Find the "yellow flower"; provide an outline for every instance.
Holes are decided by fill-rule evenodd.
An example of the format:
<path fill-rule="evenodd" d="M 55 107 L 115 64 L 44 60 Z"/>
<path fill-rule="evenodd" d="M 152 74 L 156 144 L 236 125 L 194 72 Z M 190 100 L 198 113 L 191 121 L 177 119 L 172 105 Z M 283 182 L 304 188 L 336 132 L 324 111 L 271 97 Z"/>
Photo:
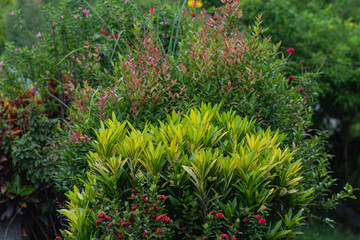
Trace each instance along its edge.
<path fill-rule="evenodd" d="M 355 23 L 351 22 L 348 24 L 352 27 L 355 25 L 353 24 Z"/>
<path fill-rule="evenodd" d="M 330 25 L 329 28 L 332 29 L 333 29 L 333 25 Z"/>
<path fill-rule="evenodd" d="M 204 5 L 203 4 L 201 0 L 193 1 L 195 0 L 189 0 L 187 3 L 188 6 L 192 8 L 195 7 L 194 3 L 196 2 L 196 7 L 199 8 L 200 8 Z"/>

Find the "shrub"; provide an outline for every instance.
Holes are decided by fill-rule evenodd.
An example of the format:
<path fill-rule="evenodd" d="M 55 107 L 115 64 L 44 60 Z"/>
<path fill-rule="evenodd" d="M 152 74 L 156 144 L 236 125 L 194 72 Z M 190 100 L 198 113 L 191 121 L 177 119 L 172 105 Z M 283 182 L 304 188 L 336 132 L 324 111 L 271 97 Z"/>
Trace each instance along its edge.
<path fill-rule="evenodd" d="M 223 111 L 232 108 L 241 116 L 255 116 L 260 125 L 265 129 L 269 126 L 279 129 L 280 133 L 288 135 L 282 146 L 300 150 L 295 153 L 303 162 L 305 180 L 301 183 L 305 189 L 313 188 L 315 201 L 312 211 L 318 208 L 331 208 L 338 202 L 337 197 L 343 198 L 351 196 L 353 190 L 349 186 L 338 195 L 330 196 L 330 188 L 334 182 L 330 175 L 329 168 L 330 155 L 325 152 L 326 141 L 322 138 L 323 133 L 312 129 L 312 114 L 313 114 L 311 89 L 312 79 L 317 74 L 305 73 L 299 76 L 285 76 L 287 63 L 294 55 L 294 48 L 288 48 L 285 53 L 280 53 L 280 44 L 274 44 L 270 38 L 264 37 L 267 31 L 261 25 L 261 16 L 257 17 L 249 32 L 241 32 L 237 26 L 242 13 L 236 0 L 227 3 L 211 17 L 203 11 L 185 25 L 179 39 L 174 52 L 166 53 L 156 41 L 156 34 L 150 32 L 144 35 L 140 42 L 135 42 L 126 55 L 121 55 L 112 63 L 113 69 L 96 72 L 97 79 L 106 79 L 107 87 L 92 87 L 92 91 L 80 88 L 75 91 L 78 96 L 85 90 L 86 100 L 74 98 L 73 106 L 81 106 L 89 111 L 84 113 L 72 111 L 71 115 L 79 119 L 79 130 L 94 138 L 92 131 L 97 121 L 107 119 L 113 111 L 120 120 L 129 120 L 135 128 L 144 129 L 147 121 L 157 124 L 156 119 L 165 120 L 165 114 L 175 110 L 180 114 L 192 106 L 199 107 L 201 102 L 223 103 Z M 72 159 L 64 159 L 64 164 L 71 164 Z M 87 60 L 90 65 L 98 60 Z M 74 171 L 74 176 L 79 177 L 79 173 Z M 85 159 L 79 155 L 77 159 Z M 81 166 L 87 165 L 82 161 Z M 183 11 L 185 18 L 187 11 Z"/>
<path fill-rule="evenodd" d="M 54 123 L 46 106 L 48 104 L 40 98 L 36 88 L 30 87 L 24 91 L 21 91 L 17 97 L 7 97 L 1 94 L 0 107 L 0 139 L 1 143 L 0 148 L 0 183 L 1 187 L 0 202 L 1 221 L 13 219 L 19 214 L 23 215 L 22 221 L 23 229 L 31 236 L 37 235 L 38 236 L 51 237 L 52 233 L 46 227 L 47 223 L 52 222 L 56 217 L 50 213 L 54 207 L 49 200 L 54 194 L 49 185 L 50 177 L 54 174 L 53 170 L 52 163 L 47 157 L 49 153 L 49 145 L 50 139 L 55 132 Z M 40 212 L 46 213 L 46 217 L 41 216 Z M 31 229 L 31 233 L 27 231 Z"/>
<path fill-rule="evenodd" d="M 64 130 L 68 124 L 65 119 L 67 105 L 71 98 L 65 94 L 63 86 L 71 76 L 75 81 L 79 76 L 95 81 L 91 76 L 91 71 L 81 71 L 75 67 L 74 62 L 82 64 L 84 52 L 81 46 L 88 45 L 83 42 L 98 43 L 104 43 L 107 47 L 107 52 L 103 54 L 93 52 L 106 59 L 110 59 L 115 50 L 120 51 L 126 47 L 125 40 L 130 41 L 134 37 L 132 21 L 136 22 L 137 14 L 131 14 L 136 11 L 133 3 L 117 5 L 109 3 L 77 6 L 78 1 L 59 1 L 59 5 L 44 4 L 41 14 L 37 13 L 36 19 L 43 19 L 41 28 L 36 30 L 28 28 L 29 22 L 23 19 L 25 11 L 17 10 L 10 13 L 6 11 L 8 22 L 14 29 L 13 33 L 17 34 L 16 43 L 7 43 L 3 53 L 2 35 L 1 40 L 0 83 L 0 157 L 1 171 L 0 182 L 2 187 L 0 195 L 1 200 L 0 211 L 2 220 L 14 217 L 20 212 L 26 215 L 22 224 L 30 237 L 43 239 L 52 238 L 56 231 L 57 226 L 56 219 L 50 212 L 55 206 L 55 195 L 52 180 L 57 159 L 60 163 L 63 156 L 59 159 L 56 151 L 50 150 L 51 145 L 56 148 L 57 142 L 63 140 L 62 134 L 85 144 L 88 138 L 83 139 L 82 133 L 71 128 L 68 133 Z M 68 175 L 73 175 L 74 165 L 69 164 L 64 170 L 68 171 L 60 178 L 67 180 Z M 90 148 L 83 149 L 68 147 L 76 152 L 87 152 Z M 69 160 L 75 153 L 65 155 Z M 55 132 L 57 126 L 61 129 L 60 133 Z M 33 6 L 40 9 L 40 2 Z M 65 182 L 59 186 L 74 184 Z M 76 162 L 76 157 L 72 161 Z M 86 164 L 84 160 L 80 162 Z"/>
<path fill-rule="evenodd" d="M 292 231 L 294 226 L 299 225 L 303 209 L 312 201 L 312 189 L 302 188 L 301 160 L 294 157 L 295 152 L 279 146 L 286 136 L 270 130 L 262 130 L 256 126 L 256 121 L 241 118 L 232 111 L 219 113 L 220 106 L 201 105 L 199 109 L 193 108 L 185 115 L 179 115 L 174 112 L 167 116 L 167 123 L 160 122 L 159 127 L 150 124 L 142 131 L 137 130 L 127 121 L 119 123 L 114 116 L 105 122 L 96 133 L 97 138 L 94 144 L 95 151 L 88 154 L 89 169 L 85 183 L 85 189 L 81 192 L 76 188 L 68 194 L 70 200 L 66 209 L 60 211 L 70 219 L 70 231 L 65 234 L 68 238 L 86 239 L 108 235 L 109 228 L 101 225 L 100 230 L 96 230 L 97 217 L 100 212 L 108 212 L 119 213 L 111 225 L 117 226 L 115 230 L 120 232 L 122 219 L 129 219 L 128 213 L 136 203 L 135 219 L 141 220 L 144 214 L 147 220 L 155 224 L 163 214 L 153 208 L 157 203 L 152 192 L 160 193 L 166 204 L 167 216 L 175 222 L 170 231 L 163 231 L 166 239 L 186 239 L 200 237 L 220 238 L 230 234 L 235 238 L 258 239 L 274 239 L 281 236 L 290 238 L 297 233 Z M 138 184 L 134 178 L 146 179 L 151 185 L 142 184 L 146 195 L 135 194 Z M 140 238 L 144 231 L 141 225 L 130 231 L 131 237 Z M 157 215 L 151 220 L 146 209 Z M 148 195 L 151 205 L 146 201 Z M 220 223 L 215 226 L 212 221 Z"/>
<path fill-rule="evenodd" d="M 287 61 L 294 56 L 292 48 L 285 55 L 279 52 L 280 44 L 273 44 L 261 24 L 261 17 L 256 18 L 255 26 L 243 32 L 237 28 L 242 12 L 239 8 L 239 1 L 229 1 L 214 14 L 209 15 L 199 9 L 188 8 L 185 1 L 180 4 L 168 5 L 158 9 L 148 9 L 138 6 L 130 1 L 98 1 L 92 5 L 75 6 L 78 2 L 60 2 L 60 10 L 48 4 L 44 9 L 45 18 L 50 20 L 44 24 L 44 32 L 29 34 L 37 35 L 34 47 L 17 48 L 12 44 L 8 44 L 4 62 L 1 61 L 1 90 L 8 98 L 17 99 L 28 85 L 38 88 L 42 104 L 35 105 L 47 118 L 32 115 L 38 122 L 49 124 L 50 128 L 41 130 L 48 133 L 42 135 L 41 144 L 35 140 L 31 146 L 32 155 L 23 157 L 23 147 L 27 141 L 35 137 L 31 134 L 25 134 L 15 141 L 1 141 L 5 149 L 16 149 L 16 157 L 29 164 L 30 168 L 19 165 L 13 168 L 24 170 L 21 181 L 34 177 L 32 184 L 39 186 L 35 180 L 49 182 L 50 175 L 59 189 L 66 191 L 74 184 L 81 185 L 76 179 L 86 179 L 87 164 L 85 153 L 89 151 L 95 152 L 95 148 L 88 142 L 97 137 L 91 129 L 97 128 L 99 121 L 107 121 L 113 111 L 120 122 L 128 120 L 134 128 L 142 131 L 147 129 L 147 122 L 152 122 L 154 127 L 159 126 L 157 120 L 165 121 L 166 114 L 176 110 L 179 115 L 187 111 L 188 107 L 200 107 L 202 102 L 223 103 L 222 112 L 231 110 L 242 116 L 257 116 L 256 120 L 264 130 L 271 126 L 275 129 L 279 128 L 279 133 L 288 135 L 279 148 L 295 150 L 293 156 L 303 162 L 304 178 L 296 189 L 313 189 L 314 206 L 333 207 L 341 198 L 351 196 L 352 188 L 347 186 L 346 191 L 330 199 L 329 190 L 334 181 L 329 175 L 329 156 L 324 150 L 325 141 L 311 129 L 312 119 L 311 96 L 308 91 L 313 75 L 309 74 L 293 77 L 285 75 Z M 192 228 L 191 223 L 206 222 L 209 217 L 204 212 L 198 214 L 197 204 L 202 203 L 189 191 L 184 192 L 183 208 L 194 217 L 190 217 L 179 209 L 190 229 L 172 233 L 184 236 L 190 232 L 201 235 L 203 229 Z M 94 223 L 89 220 L 89 224 L 78 225 L 74 231 L 89 237 L 94 234 L 89 226 Z M 253 221 L 254 209 L 248 209 L 246 213 L 237 211 L 238 218 L 246 217 Z M 4 121 L 14 134 L 18 133 L 12 116 Z M 115 197 L 114 185 L 103 185 L 111 198 Z M 84 210 L 72 212 L 85 217 L 89 209 L 82 205 Z M 206 234 L 214 235 L 229 233 L 212 232 L 210 222 Z M 157 180 L 146 179 L 162 190 Z M 11 160 L 8 156 L 0 160 L 6 164 Z M 152 165 L 145 169 L 155 175 Z M 218 208 L 224 211 L 221 204 L 228 204 L 219 200 Z M 258 225 L 260 234 L 264 234 L 263 225 Z M 22 21 L 17 21 L 19 28 L 23 27 Z M 94 164 L 90 164 L 91 171 L 100 171 L 93 168 Z M 304 209 L 308 215 L 310 209 L 308 205 Z M 57 122 L 57 133 L 52 132 Z M 250 234 L 250 230 L 245 229 L 243 234 Z M 91 190 L 85 185 L 85 193 Z M 7 179 L 12 184 L 18 181 Z M 90 215 L 91 219 L 96 219 L 96 215 Z M 264 211 L 261 216 L 269 217 Z M 51 174 L 38 174 L 44 171 Z M 9 109 L 0 109 L 3 113 Z M 116 181 L 110 175 L 109 180 Z M 111 164 L 116 164 L 115 158 Z"/>

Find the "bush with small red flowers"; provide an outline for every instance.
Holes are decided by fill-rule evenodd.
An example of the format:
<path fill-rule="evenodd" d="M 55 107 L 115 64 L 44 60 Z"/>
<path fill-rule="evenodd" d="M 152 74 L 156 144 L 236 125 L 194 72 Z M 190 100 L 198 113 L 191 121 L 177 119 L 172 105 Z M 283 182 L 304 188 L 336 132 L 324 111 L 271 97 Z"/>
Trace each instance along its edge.
<path fill-rule="evenodd" d="M 270 126 L 274 129 L 279 129 L 279 133 L 288 135 L 282 144 L 291 150 L 295 150 L 294 155 L 303 162 L 304 176 L 298 189 L 318 189 L 318 179 L 329 180 L 322 172 L 327 171 L 328 164 L 319 164 L 318 157 L 326 163 L 329 158 L 320 146 L 323 142 L 320 137 L 313 137 L 312 120 L 311 95 L 304 91 L 297 90 L 305 84 L 299 85 L 299 81 L 308 85 L 314 75 L 308 74 L 288 79 L 283 67 L 297 54 L 297 49 L 291 46 L 285 49 L 286 58 L 279 56 L 280 44 L 273 43 L 271 39 L 266 37 L 266 30 L 261 24 L 261 16 L 257 17 L 254 25 L 247 34 L 235 27 L 242 15 L 238 0 L 223 1 L 225 5 L 212 16 L 208 16 L 204 10 L 192 19 L 187 19 L 187 12 L 180 8 L 177 22 L 185 24 L 186 28 L 173 28 L 168 46 L 164 42 L 152 23 L 160 20 L 159 25 L 163 25 L 165 19 L 156 18 L 157 11 L 153 9 L 149 10 L 149 25 L 144 26 L 145 31 L 140 34 L 139 41 L 129 42 L 119 55 L 114 57 L 112 50 L 110 62 L 108 58 L 101 57 L 100 53 L 107 54 L 108 44 L 101 42 L 96 46 L 91 42 L 84 42 L 86 54 L 82 58 L 81 64 L 75 59 L 76 68 L 89 78 L 89 86 L 72 86 L 72 82 L 63 84 L 69 91 L 72 102 L 68 113 L 82 127 L 81 132 L 94 139 L 96 134 L 92 130 L 99 120 L 105 121 L 111 117 L 113 111 L 118 121 L 129 120 L 133 127 L 141 131 L 147 128 L 148 121 L 158 126 L 158 120 L 166 120 L 166 114 L 175 110 L 177 114 L 183 114 L 191 106 L 200 107 L 202 102 L 223 103 L 223 112 L 232 109 L 240 116 L 254 117 L 261 128 L 266 129 Z M 188 217 L 184 211 L 197 211 L 191 197 L 184 197 L 180 206 L 169 210 L 178 213 L 188 226 L 184 226 L 187 230 L 201 232 L 200 226 L 190 223 L 205 220 L 206 212 Z M 59 167 L 59 173 L 64 176 L 72 175 L 78 177 L 85 174 L 85 168 L 75 168 L 73 158 L 67 158 Z M 322 195 L 314 192 L 319 200 L 328 193 L 325 189 Z M 342 196 L 351 195 L 352 190 L 349 186 Z M 145 171 L 159 171 L 150 165 Z M 70 168 L 75 169 L 63 174 L 61 168 L 66 169 Z M 84 155 L 74 158 L 84 161 Z M 166 145 L 162 145 L 155 151 L 160 151 Z M 239 186 L 240 191 L 244 191 L 244 186 Z M 101 37 L 106 34 L 101 33 L 102 27 L 99 31 Z M 136 165 L 143 160 L 136 159 Z M 112 184 L 108 184 L 106 188 L 112 188 Z M 80 97 L 82 91 L 86 97 Z M 77 169 L 83 169 L 80 174 Z M 142 32 L 140 28 L 135 31 Z"/>
<path fill-rule="evenodd" d="M 187 239 L 208 234 L 213 238 L 293 238 L 292 229 L 302 220 L 302 212 L 311 213 L 309 204 L 312 200 L 332 206 L 341 198 L 351 196 L 353 190 L 350 185 L 338 197 L 329 199 L 327 187 L 333 184 L 328 171 L 328 156 L 322 148 L 325 142 L 312 131 L 312 96 L 309 88 L 313 75 L 308 72 L 296 77 L 284 71 L 284 66 L 301 51 L 296 45 L 284 48 L 285 57 L 279 56 L 280 44 L 274 44 L 261 25 L 261 16 L 257 17 L 250 32 L 241 32 L 237 24 L 242 16 L 239 0 L 223 1 L 224 5 L 209 16 L 204 10 L 198 12 L 188 11 L 186 5 L 156 9 L 136 8 L 133 1 L 100 0 L 89 9 L 82 7 L 74 9 L 66 4 L 60 5 L 62 12 L 49 5 L 44 10 L 49 20 L 45 31 L 35 33 L 39 42 L 31 48 L 18 49 L 10 43 L 5 53 L 5 62 L 0 61 L 1 86 L 7 97 L 11 96 L 15 102 L 1 107 L 4 118 L 4 133 L 14 139 L 2 141 L 2 149 L 11 152 L 14 164 L 13 170 L 24 172 L 22 178 L 32 182 L 45 178 L 37 187 L 52 180 L 59 189 L 66 191 L 74 184 L 80 186 L 68 193 L 69 203 L 61 212 L 66 215 L 71 223 L 67 237 L 90 239 L 98 237 L 103 238 L 109 233 L 114 239 L 124 237 L 161 238 Z M 24 87 L 31 86 L 30 98 L 41 97 L 40 101 L 33 101 L 47 117 L 33 123 L 27 117 L 16 120 L 8 111 L 17 101 Z M 160 179 L 147 178 L 160 189 L 158 195 L 140 194 L 133 178 L 144 173 Z M 179 118 L 193 106 L 201 108 L 200 114 L 194 110 L 183 118 Z M 222 104 L 222 108 L 206 106 L 203 102 Z M 56 127 L 54 119 L 58 119 L 57 133 L 46 132 Z M 29 132 L 29 123 L 39 131 Z M 49 128 L 39 126 L 39 122 L 48 124 Z M 301 71 L 309 69 L 301 62 Z M 25 205 L 20 200 L 18 210 Z M 169 125 L 159 122 L 167 119 Z M 248 122 L 246 115 L 255 120 Z M 266 150 L 258 146 L 270 146 Z M 6 186 L 7 194 L 12 186 Z M 141 221 L 151 225 L 140 225 Z M 245 207 L 247 213 L 240 212 Z"/>
<path fill-rule="evenodd" d="M 264 239 L 267 235 L 266 231 L 267 229 L 265 217 L 269 216 L 268 212 L 265 211 L 260 214 L 253 214 L 249 208 L 242 208 L 238 210 L 232 209 L 228 206 L 232 205 L 233 207 L 237 205 L 236 200 L 231 203 L 225 204 L 221 204 L 219 201 L 213 206 L 217 209 L 223 209 L 229 213 L 229 219 L 226 219 L 226 216 L 220 212 L 212 210 L 207 217 L 207 221 L 204 227 L 204 239 L 208 238 L 213 239 L 215 238 L 220 239 L 225 239 L 226 235 L 230 239 Z"/>
<path fill-rule="evenodd" d="M 158 188 L 150 176 L 148 179 L 143 176 L 138 176 L 140 177 L 133 181 L 131 193 L 127 201 L 124 202 L 120 201 L 109 206 L 98 203 L 100 205 L 94 209 L 103 208 L 105 209 L 97 214 L 96 227 L 95 226 L 97 239 L 171 239 L 174 229 L 174 222 L 170 217 L 166 215 L 166 196 L 164 195 L 158 194 Z"/>
<path fill-rule="evenodd" d="M 158 39 L 158 35 L 148 30 L 139 41 L 129 46 L 125 54 L 114 60 L 112 67 L 95 73 L 98 79 L 104 79 L 116 89 L 116 95 L 122 99 L 107 105 L 105 100 L 112 97 L 99 97 L 101 91 L 109 86 L 100 87 L 94 92 L 92 100 L 84 104 L 93 112 L 84 118 L 89 123 L 83 128 L 89 131 L 96 125 L 96 119 L 107 120 L 114 111 L 118 120 L 128 119 L 138 130 L 144 130 L 148 121 L 158 125 L 157 120 L 165 120 L 165 114 L 174 110 L 179 114 L 184 113 L 189 106 L 199 107 L 202 102 L 222 103 L 225 111 L 232 108 L 242 117 L 249 116 L 254 117 L 263 129 L 271 127 L 288 136 L 283 143 L 291 150 L 299 149 L 295 152 L 296 157 L 302 159 L 305 178 L 301 183 L 305 189 L 323 189 L 315 193 L 319 201 L 329 192 L 318 184 L 319 179 L 331 185 L 327 162 L 329 157 L 323 148 L 324 142 L 312 128 L 312 96 L 306 91 L 298 91 L 298 88 L 310 85 L 314 74 L 307 73 L 300 76 L 286 78 L 284 67 L 297 53 L 297 49 L 292 46 L 286 48 L 284 57 L 279 56 L 280 44 L 273 43 L 271 39 L 266 37 L 266 30 L 261 24 L 261 16 L 257 17 L 248 35 L 235 27 L 237 22 L 241 21 L 242 13 L 239 7 L 240 1 L 233 1 L 222 1 L 226 4 L 212 16 L 207 16 L 205 10 L 195 16 L 198 26 L 186 25 L 186 29 L 192 33 L 182 32 L 179 39 L 169 40 L 180 44 L 167 49 L 162 47 Z M 342 193 L 342 197 L 351 196 L 352 188 L 348 186 Z M 91 66 L 97 65 L 96 57 L 86 62 Z M 88 69 L 88 65 L 84 64 L 78 67 Z M 320 165 L 317 156 L 325 161 Z M 75 98 L 73 104 L 78 105 Z M 103 106 L 97 109 L 96 105 Z"/>
<path fill-rule="evenodd" d="M 187 239 L 197 237 L 219 238 L 221 234 L 226 234 L 228 238 L 251 239 L 275 238 L 281 236 L 291 239 L 296 233 L 291 230 L 303 220 L 302 211 L 312 200 L 310 196 L 312 189 L 298 191 L 301 179 L 301 161 L 294 157 L 294 152 L 280 147 L 285 137 L 269 129 L 265 131 L 256 127 L 256 122 L 240 118 L 233 111 L 221 113 L 219 105 L 202 104 L 201 108 L 192 108 L 187 114 L 179 115 L 174 112 L 168 116 L 168 123 L 161 122 L 159 126 L 151 124 L 142 131 L 137 130 L 127 121 L 120 123 L 115 116 L 100 125 L 94 145 L 95 150 L 87 155 L 89 164 L 88 179 L 83 181 L 85 189 L 81 192 L 75 187 L 68 195 L 70 201 L 66 209 L 59 211 L 69 218 L 71 226 L 69 230 L 75 237 L 85 233 L 77 229 L 85 225 L 88 234 L 102 236 L 115 236 L 121 233 L 127 237 L 136 236 L 140 238 L 146 236 L 155 236 L 167 239 Z M 80 217 L 85 215 L 91 216 L 91 221 L 83 222 Z"/>

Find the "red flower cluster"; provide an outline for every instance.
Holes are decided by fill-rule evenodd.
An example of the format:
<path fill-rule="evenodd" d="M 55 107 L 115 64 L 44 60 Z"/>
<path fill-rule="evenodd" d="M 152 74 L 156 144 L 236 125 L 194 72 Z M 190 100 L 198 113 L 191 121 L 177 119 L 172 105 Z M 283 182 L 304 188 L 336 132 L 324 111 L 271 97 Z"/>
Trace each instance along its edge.
<path fill-rule="evenodd" d="M 296 52 L 295 51 L 293 48 L 290 48 L 287 50 L 288 54 L 292 54 Z"/>
<path fill-rule="evenodd" d="M 111 220 L 111 217 L 110 217 L 106 215 L 105 214 L 104 212 L 100 212 L 97 217 L 97 223 L 101 223 L 104 219 Z M 111 226 L 111 225 L 112 224 L 108 225 Z M 97 228 L 99 227 L 98 225 Z"/>
<path fill-rule="evenodd" d="M 162 199 L 160 200 L 166 201 L 166 196 L 162 195 L 160 195 L 156 198 L 158 199 Z"/>
<path fill-rule="evenodd" d="M 261 224 L 265 224 L 266 222 L 267 221 L 263 218 L 260 218 L 258 222 Z"/>
<path fill-rule="evenodd" d="M 107 35 L 109 33 L 104 29 L 102 29 L 101 32 L 101 34 L 103 34 Z"/>
<path fill-rule="evenodd" d="M 169 222 L 171 219 L 169 217 L 164 214 L 160 215 L 155 219 L 158 221 L 165 220 L 163 221 Z"/>
<path fill-rule="evenodd" d="M 126 221 L 123 219 L 121 219 L 121 221 L 120 225 L 122 226 L 126 225 Z"/>
<path fill-rule="evenodd" d="M 222 234 L 221 233 L 220 238 L 224 239 L 228 239 L 228 235 L 226 234 Z"/>
<path fill-rule="evenodd" d="M 267 223 L 266 222 L 266 220 L 259 215 L 255 215 L 254 218 L 258 220 L 258 223 L 263 224 Z M 244 221 L 245 223 L 249 223 L 250 219 L 249 218 L 245 218 Z"/>
<path fill-rule="evenodd" d="M 222 234 L 221 233 L 220 238 L 224 239 L 228 239 L 229 236 L 226 234 Z M 231 240 L 238 240 L 233 236 L 231 236 Z M 206 239 L 208 239 L 207 237 Z"/>
<path fill-rule="evenodd" d="M 216 214 L 217 217 L 222 218 L 224 217 L 224 214 L 219 212 L 219 213 L 214 212 L 216 211 L 212 211 L 208 214 L 212 215 Z M 213 216 L 212 219 L 214 219 Z"/>

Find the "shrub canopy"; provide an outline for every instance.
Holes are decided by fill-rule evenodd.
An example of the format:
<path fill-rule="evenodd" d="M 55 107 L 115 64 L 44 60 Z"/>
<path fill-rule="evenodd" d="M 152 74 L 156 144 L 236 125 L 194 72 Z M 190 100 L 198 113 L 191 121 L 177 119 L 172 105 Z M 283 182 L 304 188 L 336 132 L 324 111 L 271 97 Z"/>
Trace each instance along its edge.
<path fill-rule="evenodd" d="M 186 115 L 179 115 L 174 112 L 167 116 L 167 123 L 160 122 L 160 126 L 148 125 L 141 131 L 137 130 L 128 121 L 118 122 L 115 116 L 105 122 L 97 132 L 97 138 L 93 143 L 96 151 L 88 153 L 88 162 L 90 169 L 87 174 L 88 179 L 85 183 L 85 190 L 81 193 L 75 188 L 74 192 L 70 192 L 68 210 L 60 211 L 68 216 L 73 227 L 70 235 L 76 238 L 87 232 L 88 238 L 102 235 L 95 228 L 98 213 L 107 210 L 107 202 L 115 201 L 114 205 L 121 212 L 127 205 L 136 177 L 144 176 L 160 187 L 159 191 L 169 199 L 166 207 L 169 217 L 175 221 L 175 226 L 182 226 L 191 233 L 200 237 L 204 230 L 202 226 L 207 222 L 210 212 L 219 210 L 224 212 L 226 224 L 235 226 L 242 230 L 236 237 L 254 239 L 250 234 L 254 227 L 244 222 L 246 209 L 248 215 L 266 214 L 267 227 L 257 232 L 264 238 L 273 239 L 277 236 L 293 236 L 292 228 L 300 222 L 302 209 L 312 201 L 312 189 L 305 189 L 299 184 L 302 180 L 301 160 L 294 157 L 294 153 L 288 148 L 281 149 L 280 145 L 285 136 L 273 131 L 256 127 L 256 122 L 241 118 L 232 111 L 219 113 L 220 106 L 201 105 L 199 109 L 191 109 Z M 183 232 L 178 228 L 170 238 L 182 239 Z M 189 201 L 194 201 L 193 209 L 182 209 Z M 226 229 L 220 226 L 212 234 L 219 234 Z M 288 216 L 290 211 L 301 211 L 295 216 Z M 84 225 L 85 231 L 79 231 L 78 225 Z M 284 219 L 285 215 L 290 218 L 289 223 Z M 88 220 L 84 222 L 81 218 L 86 216 Z"/>

